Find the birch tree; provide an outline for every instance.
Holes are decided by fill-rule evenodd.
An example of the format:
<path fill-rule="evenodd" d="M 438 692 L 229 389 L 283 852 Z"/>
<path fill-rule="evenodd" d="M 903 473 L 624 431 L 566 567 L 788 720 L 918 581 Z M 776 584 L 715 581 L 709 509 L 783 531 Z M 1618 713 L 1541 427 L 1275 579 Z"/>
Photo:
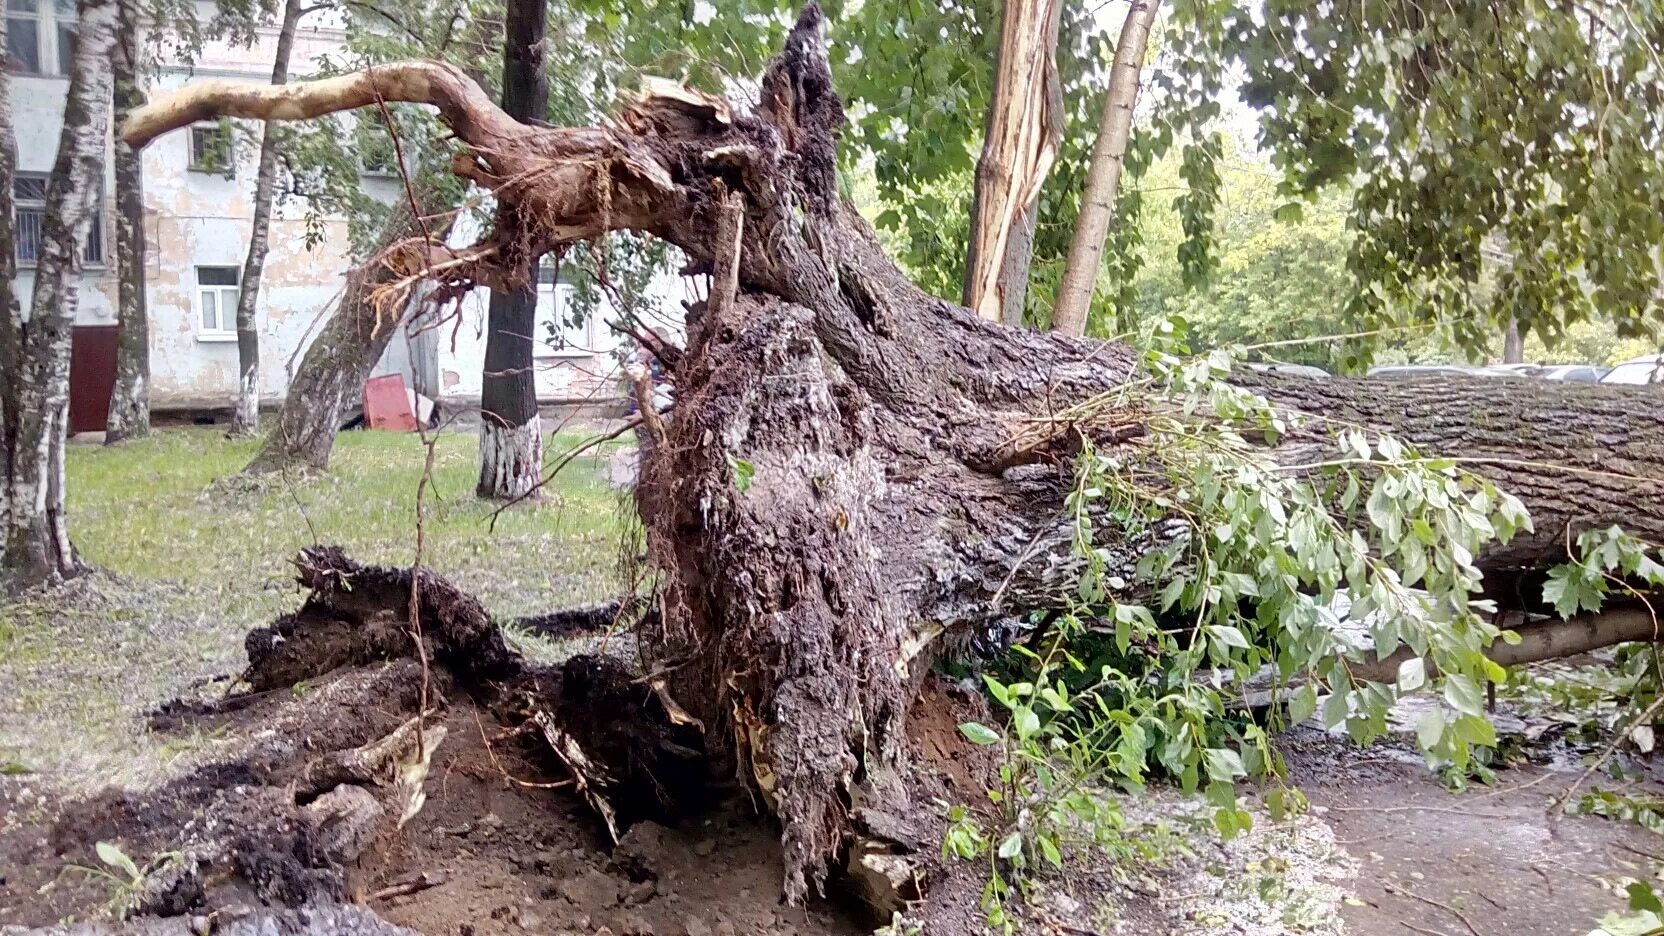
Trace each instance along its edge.
<path fill-rule="evenodd" d="M 0 531 L 9 536 L 15 446 L 17 429 L 19 378 L 21 372 L 22 328 L 20 305 L 16 292 L 16 240 L 13 190 L 16 168 L 16 145 L 12 122 L 9 69 L 0 69 Z M 4 17 L 0 17 L 0 48 L 6 48 L 7 26 Z M 0 558 L 5 554 L 5 541 L 0 539 Z"/>
<path fill-rule="evenodd" d="M 15 425 L 15 453 L 8 486 L 10 506 L 3 570 L 13 586 L 58 581 L 85 570 L 69 538 L 64 505 L 64 451 L 67 431 L 71 340 L 78 303 L 82 261 L 81 246 L 91 226 L 109 128 L 112 93 L 112 56 L 118 11 L 116 0 L 79 0 L 77 35 L 58 153 L 47 187 L 45 211 L 28 322 L 20 346 Z"/>
<path fill-rule="evenodd" d="M 116 220 L 117 313 L 118 339 L 115 379 L 107 418 L 105 444 L 112 444 L 149 434 L 149 323 L 146 291 L 143 164 L 141 155 L 118 136 L 113 141 Z M 119 18 L 113 58 L 113 114 L 118 125 L 145 103 L 146 97 L 141 88 L 137 0 L 118 0 Z"/>
<path fill-rule="evenodd" d="M 1134 0 L 1123 24 L 1114 59 L 1109 87 L 1105 93 L 1082 204 L 1053 310 L 1052 329 L 1074 336 L 1083 335 L 1100 270 L 1103 247 L 1113 215 L 1140 86 L 1148 40 L 1160 0 Z"/>
<path fill-rule="evenodd" d="M 269 247 L 268 239 L 279 163 L 278 143 L 279 133 L 272 121 L 264 125 L 258 165 L 249 247 L 243 269 L 236 313 L 236 328 L 239 363 L 238 398 L 230 434 L 237 436 L 251 436 L 258 430 L 260 387 L 260 353 L 257 315 L 261 282 Z M 280 85 L 286 83 L 298 22 L 308 9 L 298 0 L 285 0 L 273 63 L 271 84 Z"/>

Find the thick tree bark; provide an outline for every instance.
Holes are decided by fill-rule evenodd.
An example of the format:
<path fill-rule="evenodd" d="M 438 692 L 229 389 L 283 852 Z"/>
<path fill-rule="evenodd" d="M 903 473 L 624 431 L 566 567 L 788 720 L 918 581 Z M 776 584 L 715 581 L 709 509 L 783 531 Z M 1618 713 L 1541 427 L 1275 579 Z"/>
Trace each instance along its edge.
<path fill-rule="evenodd" d="M 542 469 L 542 441 L 535 382 L 534 359 L 537 293 L 534 255 L 517 259 L 525 268 L 516 272 L 516 286 L 493 288 L 490 300 L 483 371 L 479 444 L 480 470 L 476 493 L 483 498 L 513 499 L 527 496 L 536 489 Z M 548 93 L 544 64 L 547 8 L 543 0 L 509 0 L 506 8 L 503 71 L 503 111 L 517 121 L 541 121 L 546 116 Z"/>
<path fill-rule="evenodd" d="M 1061 87 L 1054 61 L 1062 8 L 1062 0 L 1007 0 L 1004 8 L 992 99 L 986 124 L 984 144 L 977 165 L 970 220 L 970 234 L 961 303 L 985 318 L 1021 326 L 1027 289 L 1039 195 L 1063 137 Z"/>
<path fill-rule="evenodd" d="M 361 397 L 366 378 L 403 327 L 419 327 L 407 319 L 406 302 L 378 302 L 378 291 L 388 289 L 408 274 L 386 251 L 397 244 L 429 234 L 442 242 L 450 229 L 448 206 L 430 190 L 416 186 L 416 214 L 407 201 L 396 205 L 384 227 L 375 255 L 350 273 L 336 308 L 305 353 L 290 385 L 276 424 L 244 472 L 255 474 L 289 471 L 326 471 L 335 437 L 349 406 Z M 426 220 L 436 215 L 446 218 L 443 222 Z"/>
<path fill-rule="evenodd" d="M 111 56 L 117 12 L 115 0 L 79 0 L 76 44 L 58 153 L 49 182 L 29 319 L 24 342 L 18 403 L 16 455 L 10 487 L 11 511 L 3 569 L 15 586 L 62 580 L 84 570 L 68 536 L 64 506 L 64 451 L 68 418 L 70 346 L 78 303 L 83 244 L 89 230 L 99 188 L 112 93 Z"/>
<path fill-rule="evenodd" d="M 1080 212 L 1053 311 L 1053 329 L 1070 335 L 1083 336 L 1096 285 L 1104 243 L 1113 215 L 1150 33 L 1160 0 L 1132 0 L 1119 38 L 1089 169 Z"/>
<path fill-rule="evenodd" d="M 113 142 L 116 218 L 116 256 L 118 276 L 117 324 L 118 334 L 116 373 L 107 420 L 105 444 L 112 444 L 149 434 L 149 328 L 146 289 L 146 242 L 142 155 L 118 136 Z M 113 62 L 114 117 L 118 125 L 146 102 L 138 76 L 138 31 L 134 0 L 119 0 L 119 18 Z"/>
<path fill-rule="evenodd" d="M 251 436 L 258 431 L 260 387 L 260 357 L 257 315 L 260 287 L 268 251 L 268 239 L 278 167 L 277 129 L 271 120 L 263 128 L 257 176 L 249 247 L 242 273 L 236 315 L 236 329 L 239 358 L 238 398 L 230 434 L 236 436 Z M 298 22 L 304 11 L 300 0 L 286 0 L 274 56 L 271 84 L 279 86 L 286 83 Z"/>
<path fill-rule="evenodd" d="M 16 145 L 12 122 L 10 72 L 0 68 L 0 531 L 10 531 L 11 502 L 18 410 L 19 379 L 21 375 L 23 330 L 20 302 L 15 289 L 17 276 L 14 192 L 16 165 Z M 7 25 L 0 16 L 0 48 L 6 48 Z M 5 544 L 0 540 L 0 557 L 4 556 Z"/>
<path fill-rule="evenodd" d="M 517 124 L 458 72 L 434 63 L 409 63 L 291 89 L 191 88 L 130 121 L 129 138 L 143 139 L 206 114 L 306 116 L 373 102 L 376 96 L 431 102 L 473 152 L 454 164 L 459 174 L 498 193 L 497 228 L 477 246 L 457 252 L 429 239 L 403 247 L 406 268 L 430 271 L 442 290 L 527 283 L 526 259 L 607 230 L 645 230 L 682 248 L 698 272 L 735 270 L 736 282 L 714 276 L 709 305 L 690 311 L 688 349 L 675 365 L 676 407 L 647 427 L 653 438 L 636 492 L 660 595 L 637 633 L 645 664 L 706 731 L 707 750 L 730 759 L 782 823 L 787 898 L 803 899 L 847 841 L 852 803 L 881 803 L 904 816 L 909 807 L 901 740 L 908 700 L 936 635 L 1068 603 L 1080 572 L 1064 504 L 1073 484 L 1069 442 L 1087 434 L 1108 447 L 1140 412 L 1108 405 L 1134 375 L 1139 355 L 1123 344 L 1003 327 L 919 291 L 884 254 L 873 232 L 837 191 L 835 138 L 844 120 L 826 60 L 819 9 L 811 3 L 760 81 L 758 108 L 739 113 L 719 98 L 653 81 L 601 129 L 561 129 Z M 1456 455 L 1523 498 L 1540 531 L 1479 555 L 1487 572 L 1554 564 L 1564 557 L 1564 537 L 1614 520 L 1651 541 L 1664 536 L 1664 418 L 1652 394 L 1618 387 L 1476 379 L 1409 382 L 1298 379 L 1246 372 L 1241 381 L 1286 408 L 1388 428 L 1433 454 Z M 1304 466 L 1328 457 L 1327 422 L 1280 440 L 1273 455 Z M 1103 529 L 1097 544 L 1129 567 L 1149 543 Z M 1066 415 L 1092 401 L 1096 418 Z"/>

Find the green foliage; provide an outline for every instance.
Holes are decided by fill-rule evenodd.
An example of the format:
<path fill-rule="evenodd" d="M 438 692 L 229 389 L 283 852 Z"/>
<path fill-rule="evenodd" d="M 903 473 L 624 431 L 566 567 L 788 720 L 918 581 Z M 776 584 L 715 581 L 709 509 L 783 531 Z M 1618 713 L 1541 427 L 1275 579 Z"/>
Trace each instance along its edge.
<path fill-rule="evenodd" d="M 1482 544 L 1530 527 L 1521 502 L 1449 460 L 1424 457 L 1398 440 L 1357 427 L 1330 427 L 1338 457 L 1295 471 L 1274 461 L 1258 440 L 1273 441 L 1291 428 L 1263 399 L 1225 384 L 1232 357 L 1218 349 L 1198 361 L 1152 352 L 1147 376 L 1110 402 L 1125 412 L 1130 392 L 1146 392 L 1145 437 L 1105 452 L 1086 446 L 1068 507 L 1077 521 L 1076 550 L 1084 564 L 1077 595 L 1085 614 L 1114 620 L 1121 650 L 1138 641 L 1165 685 L 1194 686 L 1212 716 L 1225 714 L 1219 693 L 1193 679 L 1204 668 L 1233 671 L 1240 680 L 1269 665 L 1285 680 L 1301 673 L 1313 680 L 1288 703 L 1365 743 L 1386 731 L 1386 711 L 1400 695 L 1437 687 L 1446 705 L 1426 720 L 1417 736 L 1431 757 L 1462 767 L 1474 746 L 1494 743 L 1479 687 L 1502 673 L 1482 652 L 1499 634 L 1469 602 L 1481 579 L 1472 559 Z M 1425 668 L 1405 667 L 1395 685 L 1355 680 L 1348 665 L 1365 657 L 1339 630 L 1334 601 L 1344 588 L 1351 618 L 1367 622 L 1378 655 L 1408 646 L 1442 675 L 1428 680 Z M 1095 538 L 1099 527 L 1114 531 L 1114 541 L 1148 544 L 1132 566 Z M 1120 610 L 1136 601 L 1143 613 Z"/>
<path fill-rule="evenodd" d="M 1205 283 L 1196 284 L 1181 263 L 1181 252 L 1192 256 L 1185 224 L 1173 193 L 1189 193 L 1177 157 L 1164 158 L 1122 191 L 1123 215 L 1134 200 L 1141 204 L 1133 230 L 1116 229 L 1122 245 L 1107 252 L 1112 269 L 1102 279 L 1123 288 L 1102 290 L 1108 300 L 1096 307 L 1088 328 L 1098 334 L 1136 333 L 1163 319 L 1181 320 L 1191 346 L 1203 351 L 1232 345 L 1295 342 L 1311 336 L 1336 335 L 1351 330 L 1343 311 L 1351 286 L 1344 264 L 1348 241 L 1343 200 L 1331 193 L 1304 207 L 1297 218 L 1287 211 L 1271 166 L 1251 150 L 1228 139 L 1218 163 L 1218 208 L 1211 214 L 1212 272 Z M 1335 366 L 1335 343 L 1316 341 L 1263 349 L 1255 356 L 1288 362 Z"/>
<path fill-rule="evenodd" d="M 1106 709 L 1094 685 L 1072 693 L 1064 681 L 1054 678 L 1052 662 L 1036 660 L 1041 668 L 1033 681 L 1005 683 L 990 676 L 984 678 L 990 695 L 1003 708 L 1009 727 L 992 727 L 972 721 L 959 728 L 972 744 L 1000 747 L 999 787 L 987 792 L 988 806 L 974 811 L 962 805 L 951 805 L 942 850 L 944 859 L 988 860 L 990 873 L 980 901 L 989 926 L 1010 933 L 1016 926 L 1007 908 L 1014 896 L 1026 896 L 1036 875 L 1061 869 L 1066 856 L 1084 848 L 1097 848 L 1113 854 L 1128 854 L 1130 846 L 1122 834 L 1123 820 L 1117 804 L 1102 790 L 1102 745 L 1111 725 L 1103 720 Z M 1063 654 L 1073 672 L 1080 673 L 1083 665 Z M 1106 667 L 1100 680 L 1111 678 Z"/>
<path fill-rule="evenodd" d="M 1664 240 L 1664 165 L 1656 156 L 1664 126 L 1664 82 L 1660 82 L 1664 10 L 1648 5 L 1594 3 L 1560 7 L 1527 0 L 1455 2 L 1435 9 L 1408 3 L 1334 5 L 1306 0 L 1251 5 L 1223 0 L 1182 0 L 1173 6 L 1170 65 L 1154 78 L 1157 115 L 1146 138 L 1158 153 L 1174 138 L 1197 133 L 1216 117 L 1222 70 L 1242 70 L 1242 98 L 1259 112 L 1259 139 L 1281 172 L 1280 192 L 1293 202 L 1337 186 L 1351 186 L 1347 267 L 1355 282 L 1347 315 L 1370 326 L 1445 322 L 1458 344 L 1487 347 L 1510 316 L 1550 343 L 1579 321 L 1600 318 L 1615 322 L 1621 335 L 1656 335 L 1664 321 L 1657 245 Z"/>
<path fill-rule="evenodd" d="M 152 875 L 183 858 L 180 852 L 174 851 L 159 853 L 141 867 L 118 846 L 110 842 L 98 841 L 95 846 L 95 854 L 104 867 L 69 865 L 70 869 L 104 880 L 110 885 L 112 893 L 105 910 L 116 919 L 123 919 L 132 909 L 133 902 L 142 892 Z"/>
<path fill-rule="evenodd" d="M 1612 587 L 1634 591 L 1630 582 L 1655 587 L 1664 585 L 1664 567 L 1651 556 L 1648 545 L 1615 526 L 1606 529 L 1586 531 L 1577 538 L 1578 557 L 1576 561 L 1557 566 L 1550 570 L 1543 588 L 1543 600 L 1552 605 L 1561 616 L 1569 618 L 1582 611 L 1598 611 Z"/>
<path fill-rule="evenodd" d="M 1629 883 L 1626 889 L 1629 913 L 1613 912 L 1602 919 L 1599 928 L 1590 932 L 1589 936 L 1657 936 L 1664 931 L 1664 904 L 1657 895 L 1651 882 L 1637 880 Z"/>

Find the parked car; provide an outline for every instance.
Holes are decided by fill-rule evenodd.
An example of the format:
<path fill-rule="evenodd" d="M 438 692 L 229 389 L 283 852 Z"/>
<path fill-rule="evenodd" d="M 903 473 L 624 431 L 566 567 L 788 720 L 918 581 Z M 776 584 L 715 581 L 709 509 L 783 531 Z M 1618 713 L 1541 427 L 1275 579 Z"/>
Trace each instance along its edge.
<path fill-rule="evenodd" d="M 1300 364 L 1251 362 L 1247 366 L 1254 371 L 1302 377 L 1325 378 L 1331 376 L 1328 372 L 1316 366 Z"/>
<path fill-rule="evenodd" d="M 1368 377 L 1413 378 L 1436 376 L 1464 376 L 1497 377 L 1522 376 L 1508 371 L 1490 368 L 1460 365 L 1444 365 L 1403 365 L 1375 367 L 1366 372 Z"/>
<path fill-rule="evenodd" d="M 1639 385 L 1657 383 L 1664 383 L 1664 354 L 1637 358 L 1616 365 L 1600 379 L 1600 383 L 1611 384 Z"/>
<path fill-rule="evenodd" d="M 1579 382 L 1598 382 L 1607 369 L 1593 365 L 1581 364 L 1547 364 L 1521 363 L 1493 365 L 1485 369 L 1492 371 L 1504 372 L 1512 376 L 1523 376 L 1536 379 Z"/>

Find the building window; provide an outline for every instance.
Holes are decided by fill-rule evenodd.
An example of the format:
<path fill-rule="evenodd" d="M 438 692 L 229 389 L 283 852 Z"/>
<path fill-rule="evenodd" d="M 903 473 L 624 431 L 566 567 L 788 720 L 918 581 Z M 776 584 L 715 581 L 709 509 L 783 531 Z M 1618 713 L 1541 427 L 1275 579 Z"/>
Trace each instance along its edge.
<path fill-rule="evenodd" d="M 240 269 L 236 267 L 220 267 L 198 266 L 196 270 L 198 289 L 197 293 L 198 337 L 203 340 L 222 340 L 236 336 L 236 313 L 240 291 Z"/>
<path fill-rule="evenodd" d="M 360 169 L 365 175 L 378 176 L 389 176 L 397 173 L 397 154 L 391 137 L 382 123 L 360 118 L 355 125 L 355 146 Z"/>
<path fill-rule="evenodd" d="M 16 261 L 23 265 L 33 265 L 38 261 L 43 244 L 46 196 L 49 178 L 47 174 L 20 172 L 15 175 L 13 184 Z M 99 265 L 104 262 L 103 204 L 102 180 L 95 196 L 91 222 L 83 249 L 84 264 Z"/>
<path fill-rule="evenodd" d="M 571 277 L 579 275 L 577 270 L 569 265 L 562 269 L 560 281 L 556 282 L 554 266 L 547 262 L 539 263 L 537 298 L 537 340 L 534 348 L 537 355 L 547 357 L 585 357 L 595 353 L 595 321 L 600 308 L 580 316 L 574 301 L 576 289 Z"/>
<path fill-rule="evenodd" d="M 76 9 L 74 0 L 4 0 L 7 28 L 6 68 L 16 73 L 59 76 L 68 74 L 73 60 L 76 25 Z"/>
<path fill-rule="evenodd" d="M 192 171 L 224 175 L 228 179 L 234 177 L 233 144 L 231 128 L 228 122 L 198 124 L 191 127 L 190 134 L 191 149 L 189 167 Z"/>

